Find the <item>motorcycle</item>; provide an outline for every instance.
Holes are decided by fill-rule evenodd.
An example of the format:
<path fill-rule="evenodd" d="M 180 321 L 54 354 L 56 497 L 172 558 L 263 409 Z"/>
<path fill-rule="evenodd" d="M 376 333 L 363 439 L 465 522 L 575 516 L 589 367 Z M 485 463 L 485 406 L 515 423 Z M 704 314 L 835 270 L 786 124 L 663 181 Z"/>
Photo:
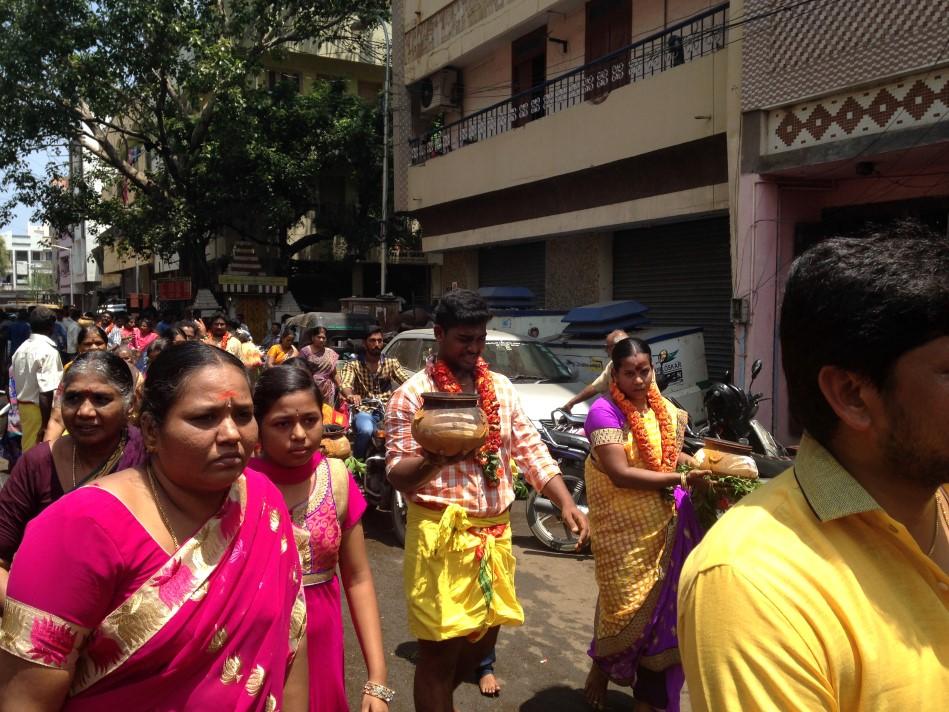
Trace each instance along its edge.
<path fill-rule="evenodd" d="M 541 421 L 539 430 L 541 438 L 560 467 L 564 482 L 578 508 L 586 515 L 588 511 L 584 474 L 585 461 L 590 451 L 590 444 L 583 431 L 584 416 L 575 416 L 561 409 L 552 411 L 550 421 Z M 527 500 L 527 522 L 534 537 L 548 548 L 558 552 L 576 552 L 577 537 L 563 522 L 559 510 L 551 500 L 533 489 Z"/>
<path fill-rule="evenodd" d="M 751 447 L 751 455 L 758 467 L 760 477 L 764 479 L 775 476 L 790 467 L 793 460 L 791 452 L 777 441 L 769 431 L 755 418 L 759 405 L 766 397 L 762 394 L 749 391 L 762 369 L 764 363 L 758 358 L 752 365 L 751 381 L 747 390 L 732 383 L 730 372 L 726 371 L 722 381 L 713 383 L 705 393 L 703 399 L 708 421 L 707 426 L 698 432 L 698 437 L 709 437 L 734 442 Z"/>
<path fill-rule="evenodd" d="M 379 425 L 372 434 L 364 462 L 364 470 L 361 478 L 357 478 L 360 489 L 367 503 L 380 511 L 390 513 L 394 534 L 400 546 L 404 546 L 407 511 L 407 504 L 402 494 L 392 486 L 387 477 L 385 460 L 386 450 L 386 432 L 381 426 L 381 416 Z M 379 399 L 363 399 L 362 405 L 370 408 L 379 416 L 384 415 L 384 404 Z M 351 443 L 355 443 L 355 427 L 353 422 L 348 433 Z"/>

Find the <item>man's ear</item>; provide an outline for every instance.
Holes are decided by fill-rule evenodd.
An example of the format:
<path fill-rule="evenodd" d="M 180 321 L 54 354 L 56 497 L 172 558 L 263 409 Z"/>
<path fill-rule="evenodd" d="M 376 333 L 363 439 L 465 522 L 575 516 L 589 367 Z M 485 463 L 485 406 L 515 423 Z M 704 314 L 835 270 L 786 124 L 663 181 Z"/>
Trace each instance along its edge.
<path fill-rule="evenodd" d="M 444 338 L 445 334 L 445 330 L 441 325 L 435 324 L 433 328 L 434 333 L 436 341 L 440 343 Z"/>
<path fill-rule="evenodd" d="M 878 390 L 866 377 L 849 370 L 834 366 L 823 366 L 818 375 L 818 384 L 824 397 L 842 423 L 853 430 L 866 431 L 872 427 L 875 405 L 879 400 Z"/>

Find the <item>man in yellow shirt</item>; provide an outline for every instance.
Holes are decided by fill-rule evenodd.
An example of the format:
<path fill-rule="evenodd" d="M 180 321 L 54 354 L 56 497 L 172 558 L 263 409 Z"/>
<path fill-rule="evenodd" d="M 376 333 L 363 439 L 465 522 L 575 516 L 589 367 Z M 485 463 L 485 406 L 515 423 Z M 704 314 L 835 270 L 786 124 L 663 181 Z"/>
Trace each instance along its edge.
<path fill-rule="evenodd" d="M 943 709 L 949 702 L 949 508 L 944 485 L 949 479 L 949 262 L 949 241 L 944 237 L 892 234 L 860 239 L 832 239 L 815 246 L 793 265 L 781 312 L 781 343 L 791 411 L 806 430 L 794 468 L 742 501 L 720 520 L 687 560 L 680 581 L 677 631 L 693 709 L 719 712 L 757 710 L 917 711 Z"/>

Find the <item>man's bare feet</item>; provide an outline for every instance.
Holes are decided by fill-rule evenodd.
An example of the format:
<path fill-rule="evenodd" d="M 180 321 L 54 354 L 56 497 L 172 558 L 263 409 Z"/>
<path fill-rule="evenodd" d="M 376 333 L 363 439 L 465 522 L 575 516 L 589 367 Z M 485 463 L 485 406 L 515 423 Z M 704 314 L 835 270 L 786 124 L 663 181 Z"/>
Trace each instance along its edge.
<path fill-rule="evenodd" d="M 585 684 L 585 696 L 589 704 L 595 709 L 605 709 L 606 696 L 609 680 L 605 673 L 593 662 Z"/>
<path fill-rule="evenodd" d="M 498 697 L 500 693 L 501 688 L 494 674 L 489 672 L 480 677 L 479 684 L 480 691 L 483 696 L 490 697 Z"/>

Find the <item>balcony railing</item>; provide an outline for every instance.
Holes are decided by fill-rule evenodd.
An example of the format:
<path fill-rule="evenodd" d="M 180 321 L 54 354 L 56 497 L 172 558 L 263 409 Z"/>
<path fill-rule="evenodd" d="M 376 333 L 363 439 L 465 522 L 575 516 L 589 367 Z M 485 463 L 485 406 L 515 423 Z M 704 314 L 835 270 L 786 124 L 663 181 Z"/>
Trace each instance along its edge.
<path fill-rule="evenodd" d="M 416 165 L 479 141 L 508 132 L 531 121 L 566 110 L 583 102 L 600 100 L 611 91 L 628 83 L 640 81 L 677 66 L 723 49 L 726 45 L 728 2 L 687 19 L 662 31 L 511 97 L 459 120 L 430 130 L 421 136 L 409 140 L 411 164 Z"/>

